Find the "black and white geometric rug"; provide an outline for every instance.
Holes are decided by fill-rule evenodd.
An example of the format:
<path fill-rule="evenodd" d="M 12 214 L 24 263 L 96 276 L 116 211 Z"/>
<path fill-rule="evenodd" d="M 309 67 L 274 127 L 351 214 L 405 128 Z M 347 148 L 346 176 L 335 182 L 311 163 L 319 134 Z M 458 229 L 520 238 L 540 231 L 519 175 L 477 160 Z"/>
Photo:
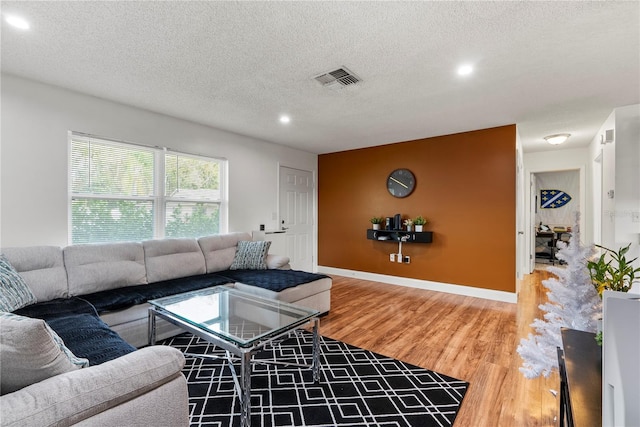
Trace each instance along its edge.
<path fill-rule="evenodd" d="M 252 426 L 285 426 L 452 426 L 468 386 L 466 382 L 396 360 L 334 340 L 320 336 L 321 354 L 321 384 L 313 384 L 311 370 L 286 366 L 257 364 L 253 365 L 251 400 Z M 188 357 L 183 373 L 188 381 L 191 421 L 191 427 L 223 427 L 240 425 L 240 407 L 230 369 L 225 361 Z M 308 363 L 312 346 L 312 335 L 300 329 L 278 345 L 267 347 L 258 357 L 292 360 L 298 363 Z M 190 334 L 183 334 L 158 343 L 173 346 L 188 353 L 225 355 L 223 351 Z"/>

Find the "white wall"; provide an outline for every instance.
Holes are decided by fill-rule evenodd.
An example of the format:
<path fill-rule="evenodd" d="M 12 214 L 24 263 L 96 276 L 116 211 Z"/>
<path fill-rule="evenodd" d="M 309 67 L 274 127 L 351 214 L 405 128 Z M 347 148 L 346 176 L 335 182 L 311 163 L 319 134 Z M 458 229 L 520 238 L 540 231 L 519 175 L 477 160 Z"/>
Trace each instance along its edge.
<path fill-rule="evenodd" d="M 632 243 L 628 259 L 640 256 L 640 104 L 615 109 L 615 199 L 615 240 L 618 247 Z M 635 265 L 640 266 L 640 262 Z"/>
<path fill-rule="evenodd" d="M 602 168 L 602 185 L 601 194 L 594 194 L 594 209 L 600 208 L 602 213 L 601 224 L 601 240 L 595 243 L 616 250 L 631 243 L 631 248 L 625 257 L 629 260 L 640 256 L 640 104 L 623 107 L 616 108 L 601 127 L 590 145 L 590 156 L 594 159 L 600 157 Z M 602 137 L 606 130 L 614 130 L 614 143 L 601 144 Z M 640 281 L 632 288 L 633 292 L 640 293 Z M 640 258 L 634 263 L 635 267 L 640 266 Z M 601 206 L 595 199 L 601 196 Z M 612 198 L 608 194 L 612 189 L 614 193 Z M 594 180 L 598 176 L 594 167 Z"/>
<path fill-rule="evenodd" d="M 276 228 L 278 221 L 274 216 L 277 212 L 278 168 L 280 164 L 317 173 L 317 155 L 116 103 L 3 74 L 1 92 L 1 107 L 2 117 L 0 163 L 0 246 L 68 245 L 68 209 L 67 173 L 68 165 L 68 131 L 76 131 L 114 139 L 170 148 L 188 153 L 227 158 L 229 165 L 229 231 L 249 231 L 257 229 L 259 224 L 266 224 L 267 228 Z"/>

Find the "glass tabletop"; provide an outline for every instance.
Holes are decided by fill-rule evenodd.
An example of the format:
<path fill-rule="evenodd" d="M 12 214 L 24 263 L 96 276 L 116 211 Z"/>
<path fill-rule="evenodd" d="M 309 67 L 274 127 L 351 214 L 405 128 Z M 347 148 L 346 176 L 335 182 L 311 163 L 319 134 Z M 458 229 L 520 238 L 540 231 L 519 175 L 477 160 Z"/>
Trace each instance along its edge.
<path fill-rule="evenodd" d="M 262 339 L 275 335 L 307 322 L 318 315 L 318 311 L 275 300 L 259 297 L 224 286 L 213 287 L 157 299 L 148 302 L 159 311 L 164 312 L 214 335 L 233 342 L 242 347 L 247 347 Z"/>

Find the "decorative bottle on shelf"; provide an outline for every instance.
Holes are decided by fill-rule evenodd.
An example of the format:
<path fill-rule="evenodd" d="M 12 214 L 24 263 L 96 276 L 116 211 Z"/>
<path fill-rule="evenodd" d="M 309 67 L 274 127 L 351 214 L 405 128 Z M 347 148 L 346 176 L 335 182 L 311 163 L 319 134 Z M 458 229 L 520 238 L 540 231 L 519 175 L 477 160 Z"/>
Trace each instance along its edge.
<path fill-rule="evenodd" d="M 396 214 L 394 217 L 394 230 L 400 230 L 402 229 L 402 225 L 401 214 Z"/>

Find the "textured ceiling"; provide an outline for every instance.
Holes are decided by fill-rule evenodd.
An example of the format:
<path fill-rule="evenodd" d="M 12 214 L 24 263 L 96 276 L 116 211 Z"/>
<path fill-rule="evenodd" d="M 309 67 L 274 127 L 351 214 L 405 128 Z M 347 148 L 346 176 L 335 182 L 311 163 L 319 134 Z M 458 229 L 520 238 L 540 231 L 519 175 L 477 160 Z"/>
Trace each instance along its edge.
<path fill-rule="evenodd" d="M 30 31 L 18 31 L 2 22 L 1 71 L 315 153 L 325 153 L 517 123 L 526 152 L 587 146 L 614 107 L 640 103 L 640 2 L 353 2 L 321 1 L 313 2 L 83 1 L 1 1 L 2 13 L 18 13 L 31 22 Z M 364 81 L 338 91 L 324 88 L 312 77 L 345 65 Z M 564 146 L 551 147 L 542 140 L 545 135 L 563 132 L 574 134 Z M 475 74 L 461 79 L 454 71 L 460 63 L 474 63 Z M 291 115 L 291 123 L 283 126 L 277 119 L 282 112 Z"/>

